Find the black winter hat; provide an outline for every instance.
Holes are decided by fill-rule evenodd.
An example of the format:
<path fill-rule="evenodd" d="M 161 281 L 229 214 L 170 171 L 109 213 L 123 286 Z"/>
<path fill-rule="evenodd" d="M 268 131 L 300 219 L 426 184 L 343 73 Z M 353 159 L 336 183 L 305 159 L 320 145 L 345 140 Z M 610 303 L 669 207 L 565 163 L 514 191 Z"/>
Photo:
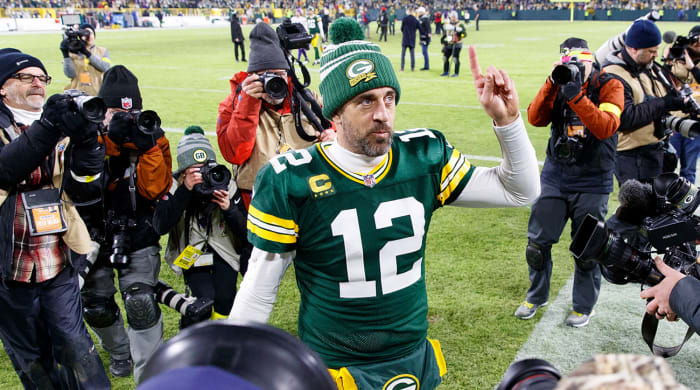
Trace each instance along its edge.
<path fill-rule="evenodd" d="M 285 58 L 284 52 L 282 51 L 277 34 L 270 26 L 265 23 L 258 23 L 252 30 L 249 36 L 250 40 L 250 47 L 249 62 L 247 72 L 251 73 L 262 70 L 269 69 L 282 69 L 289 70 L 289 66 Z"/>
<path fill-rule="evenodd" d="M 695 25 L 690 31 L 688 35 L 691 36 L 700 36 L 700 25 Z"/>
<path fill-rule="evenodd" d="M 122 65 L 116 65 L 107 70 L 103 76 L 103 81 L 97 96 L 103 99 L 108 108 L 119 108 L 127 110 L 135 109 L 139 110 L 142 109 L 142 100 L 138 84 L 138 80 L 134 74 Z"/>
<path fill-rule="evenodd" d="M 79 29 L 88 29 L 92 30 L 94 36 L 95 35 L 96 37 L 96 32 L 94 26 L 88 23 L 84 23 L 79 25 Z"/>
<path fill-rule="evenodd" d="M 23 53 L 16 49 L 10 48 L 0 49 L 0 87 L 14 74 L 28 67 L 38 67 L 43 70 L 44 74 L 48 74 L 44 66 L 40 60 L 30 55 Z"/>

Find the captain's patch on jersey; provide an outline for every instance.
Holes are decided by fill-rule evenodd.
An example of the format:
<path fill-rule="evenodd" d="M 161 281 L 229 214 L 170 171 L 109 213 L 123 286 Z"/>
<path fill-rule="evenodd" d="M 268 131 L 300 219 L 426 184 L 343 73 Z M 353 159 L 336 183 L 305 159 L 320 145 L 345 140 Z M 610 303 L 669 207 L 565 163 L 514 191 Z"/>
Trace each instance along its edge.
<path fill-rule="evenodd" d="M 403 374 L 394 377 L 388 381 L 383 387 L 382 390 L 419 390 L 420 386 L 418 379 L 414 376 L 409 374 Z"/>
<path fill-rule="evenodd" d="M 313 193 L 314 198 L 330 195 L 335 193 L 332 182 L 327 174 L 320 174 L 310 177 L 308 181 L 309 186 Z"/>
<path fill-rule="evenodd" d="M 354 61 L 347 67 L 346 71 L 346 75 L 349 80 L 350 87 L 353 87 L 363 81 L 368 82 L 378 77 L 375 71 L 374 73 L 375 66 L 373 62 L 367 59 L 359 59 Z"/>

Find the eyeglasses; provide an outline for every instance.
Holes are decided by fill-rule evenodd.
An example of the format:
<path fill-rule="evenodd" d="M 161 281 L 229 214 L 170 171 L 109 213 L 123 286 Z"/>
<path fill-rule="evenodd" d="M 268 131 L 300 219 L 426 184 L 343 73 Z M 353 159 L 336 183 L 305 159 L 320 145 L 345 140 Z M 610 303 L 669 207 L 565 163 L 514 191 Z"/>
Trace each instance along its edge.
<path fill-rule="evenodd" d="M 49 85 L 52 79 L 50 76 L 42 75 L 36 75 L 24 73 L 16 73 L 9 77 L 18 80 L 26 84 L 30 84 L 33 82 L 34 78 L 38 79 L 41 83 L 45 85 Z"/>

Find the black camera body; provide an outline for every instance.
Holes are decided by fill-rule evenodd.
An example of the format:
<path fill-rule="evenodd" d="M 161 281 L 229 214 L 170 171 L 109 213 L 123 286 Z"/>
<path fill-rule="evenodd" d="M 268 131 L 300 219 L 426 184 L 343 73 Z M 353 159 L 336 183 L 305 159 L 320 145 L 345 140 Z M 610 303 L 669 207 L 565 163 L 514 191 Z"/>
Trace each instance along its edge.
<path fill-rule="evenodd" d="M 69 96 L 74 104 L 74 108 L 84 116 L 87 121 L 94 123 L 102 123 L 104 119 L 107 108 L 102 98 L 88 95 L 87 93 L 76 89 L 71 89 L 64 91 L 64 95 Z"/>
<path fill-rule="evenodd" d="M 555 138 L 551 156 L 558 162 L 571 165 L 580 162 L 585 146 L 585 127 L 576 113 L 568 107 L 564 107 L 564 123 L 560 127 L 559 131 L 554 134 Z"/>
<path fill-rule="evenodd" d="M 141 111 L 137 110 L 133 110 L 129 112 L 131 119 L 135 125 L 135 129 L 132 133 L 127 135 L 121 143 L 122 145 L 133 141 L 138 134 L 133 134 L 134 131 L 137 131 L 151 137 L 160 130 L 161 123 L 161 119 L 155 111 L 149 110 Z"/>
<path fill-rule="evenodd" d="M 685 51 L 689 45 L 697 41 L 700 37 L 699 35 L 695 35 L 688 37 L 682 35 L 678 35 L 675 40 L 673 44 L 669 49 L 668 55 L 663 60 L 676 60 L 685 61 Z"/>
<path fill-rule="evenodd" d="M 79 52 L 84 46 L 85 48 L 86 40 L 89 38 L 90 32 L 88 29 L 80 29 L 68 28 L 64 30 L 64 36 L 67 41 L 68 50 L 75 53 Z"/>
<path fill-rule="evenodd" d="M 288 85 L 286 79 L 274 73 L 270 72 L 265 72 L 259 76 L 259 80 L 263 85 L 264 90 L 270 98 L 275 99 L 282 99 L 286 97 L 288 93 Z"/>
<path fill-rule="evenodd" d="M 226 166 L 218 164 L 215 160 L 207 160 L 200 168 L 200 172 L 202 176 L 203 182 L 195 185 L 194 190 L 198 193 L 205 196 L 212 196 L 215 190 L 228 190 L 229 184 L 231 180 L 232 176 L 230 172 Z"/>
<path fill-rule="evenodd" d="M 639 282 L 654 286 L 663 279 L 663 275 L 656 269 L 651 252 L 652 246 L 660 254 L 665 254 L 664 260 L 666 264 L 684 274 L 700 279 L 700 263 L 696 262 L 695 240 L 700 237 L 700 217 L 697 209 L 700 204 L 700 193 L 696 187 L 674 173 L 663 173 L 654 180 L 652 192 L 647 195 L 655 206 L 643 220 L 638 232 L 648 242 L 642 247 L 636 247 L 628 243 L 621 234 L 612 230 L 604 223 L 588 214 L 575 234 L 569 249 L 576 261 L 585 261 L 594 259 L 606 268 L 604 275 L 609 282 L 620 284 L 631 282 Z"/>
<path fill-rule="evenodd" d="M 580 74 L 583 74 L 581 68 L 583 65 L 577 62 L 572 60 L 564 64 L 557 65 L 553 70 L 551 76 L 553 82 L 559 85 L 563 85 L 575 80 L 579 77 Z"/>
<path fill-rule="evenodd" d="M 287 51 L 290 51 L 294 49 L 304 49 L 308 47 L 313 38 L 306 30 L 302 24 L 298 23 L 292 23 L 290 18 L 285 18 L 281 24 L 277 27 L 276 31 L 282 48 Z"/>
<path fill-rule="evenodd" d="M 116 216 L 113 210 L 109 210 L 106 223 L 107 230 L 112 233 L 113 239 L 112 238 L 111 248 L 112 252 L 109 258 L 111 265 L 115 268 L 123 268 L 129 265 L 130 260 L 128 254 L 131 250 L 131 244 L 130 231 L 137 226 L 136 220 L 126 216 Z"/>

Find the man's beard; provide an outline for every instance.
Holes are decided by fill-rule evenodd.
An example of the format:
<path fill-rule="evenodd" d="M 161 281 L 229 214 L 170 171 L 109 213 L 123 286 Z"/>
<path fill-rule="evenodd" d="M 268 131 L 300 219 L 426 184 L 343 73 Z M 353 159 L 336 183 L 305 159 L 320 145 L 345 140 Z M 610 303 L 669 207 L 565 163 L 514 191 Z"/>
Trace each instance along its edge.
<path fill-rule="evenodd" d="M 345 139 L 351 143 L 350 147 L 351 151 L 358 152 L 364 155 L 372 157 L 380 156 L 388 152 L 392 144 L 393 136 L 393 129 L 387 125 L 380 123 L 376 123 L 369 132 L 367 132 L 364 136 L 360 136 L 360 131 L 353 127 L 345 128 L 342 130 L 350 130 L 349 132 L 354 137 L 351 139 L 347 138 Z M 385 131 L 389 133 L 388 139 L 378 138 L 373 138 L 372 134 L 378 131 Z"/>

